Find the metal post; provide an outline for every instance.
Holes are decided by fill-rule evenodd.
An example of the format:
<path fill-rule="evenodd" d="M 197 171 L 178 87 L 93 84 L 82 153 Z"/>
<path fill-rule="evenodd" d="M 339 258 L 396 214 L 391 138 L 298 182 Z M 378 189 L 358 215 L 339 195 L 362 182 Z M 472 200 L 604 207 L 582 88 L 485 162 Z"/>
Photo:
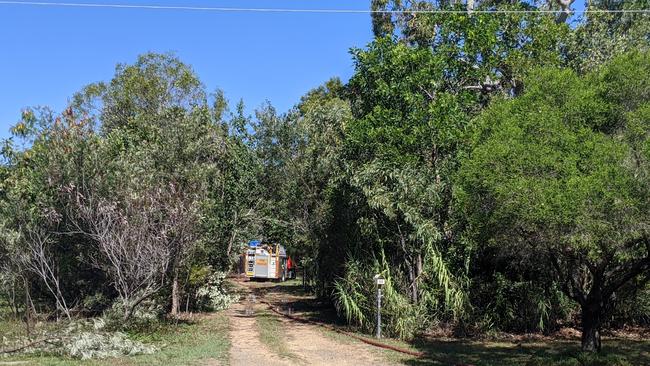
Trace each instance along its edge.
<path fill-rule="evenodd" d="M 381 338 L 381 299 L 382 297 L 381 286 L 377 285 L 377 323 L 376 334 L 376 338 Z"/>

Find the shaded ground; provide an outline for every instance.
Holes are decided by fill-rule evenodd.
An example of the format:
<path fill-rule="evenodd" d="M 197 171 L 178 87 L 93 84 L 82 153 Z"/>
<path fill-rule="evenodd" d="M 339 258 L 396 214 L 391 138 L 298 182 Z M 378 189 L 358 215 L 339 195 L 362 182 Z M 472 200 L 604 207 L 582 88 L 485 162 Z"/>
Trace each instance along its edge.
<path fill-rule="evenodd" d="M 635 340 L 616 338 L 608 338 L 604 340 L 602 354 L 595 358 L 579 351 L 579 338 L 559 339 L 548 338 L 525 341 L 517 340 L 510 342 L 480 341 L 461 339 L 419 339 L 410 343 L 388 339 L 381 341 L 403 348 L 423 352 L 426 356 L 419 358 L 370 346 L 343 335 L 315 326 L 297 322 L 279 317 L 289 336 L 285 341 L 286 346 L 293 357 L 310 364 L 338 364 L 347 365 L 356 364 L 455 365 L 551 365 L 555 364 L 568 365 L 650 365 L 650 339 Z M 331 307 L 306 294 L 297 280 L 283 283 L 265 282 L 246 282 L 239 278 L 235 282 L 255 294 L 258 300 L 263 298 L 284 312 L 326 324 L 336 324 L 335 312 Z M 337 324 L 339 328 L 351 331 L 343 324 Z M 331 354 L 342 356 L 329 358 Z"/>
<path fill-rule="evenodd" d="M 560 341 L 536 342 L 517 344 L 502 342 L 481 342 L 456 340 L 440 341 L 429 340 L 411 344 L 395 341 L 391 343 L 425 352 L 425 357 L 416 358 L 394 353 L 385 355 L 392 361 L 408 365 L 473 365 L 480 366 L 495 365 L 594 365 L 650 365 L 650 341 L 626 341 L 612 340 L 605 346 L 601 355 L 594 357 L 580 353 L 578 341 Z"/>
<path fill-rule="evenodd" d="M 266 305 L 259 302 L 262 297 L 284 312 L 328 324 L 336 324 L 335 312 L 326 303 L 322 303 L 302 291 L 300 282 L 292 281 L 284 283 L 262 282 L 244 282 L 240 279 L 230 279 L 244 295 L 242 301 L 226 312 L 196 315 L 178 324 L 163 324 L 144 333 L 132 334 L 131 337 L 162 348 L 159 352 L 151 355 L 84 361 L 48 355 L 24 355 L 0 358 L 0 365 L 166 365 L 300 365 L 382 365 L 391 364 L 414 365 L 525 365 L 529 366 L 542 365 L 650 365 L 650 340 L 641 336 L 638 340 L 609 337 L 603 341 L 603 355 L 595 359 L 579 353 L 579 341 L 573 333 L 566 339 L 549 338 L 498 342 L 435 338 L 419 339 L 410 343 L 387 339 L 383 342 L 426 353 L 425 357 L 417 358 L 367 345 L 344 335 L 316 326 L 293 321 L 271 312 Z M 0 336 L 22 335 L 24 324 L 18 321 L 0 320 Z M 253 316 L 246 315 L 247 297 L 248 293 L 256 295 L 257 302 L 252 304 Z M 339 323 L 340 328 L 352 330 Z"/>

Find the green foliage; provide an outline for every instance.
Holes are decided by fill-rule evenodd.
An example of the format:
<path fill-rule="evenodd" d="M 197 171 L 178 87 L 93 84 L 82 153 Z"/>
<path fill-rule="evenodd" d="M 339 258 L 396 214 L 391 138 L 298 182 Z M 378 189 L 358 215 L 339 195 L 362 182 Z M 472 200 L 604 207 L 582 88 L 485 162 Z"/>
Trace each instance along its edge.
<path fill-rule="evenodd" d="M 235 295 L 228 294 L 224 285 L 224 281 L 227 273 L 223 272 L 215 272 L 210 274 L 209 274 L 205 280 L 201 281 L 202 285 L 196 290 L 197 304 L 197 308 L 201 310 L 206 310 L 215 311 L 227 309 L 232 304 L 238 301 L 239 297 Z"/>
<path fill-rule="evenodd" d="M 254 198 L 246 196 L 248 188 L 255 185 L 253 154 L 241 135 L 242 113 L 230 114 L 222 94 L 217 96 L 213 108 L 209 107 L 202 85 L 190 68 L 171 55 L 145 54 L 134 65 L 118 65 L 115 77 L 108 83 L 92 84 L 76 95 L 72 106 L 59 116 L 46 109 L 24 111 L 22 121 L 14 127 L 14 137 L 6 141 L 3 151 L 1 217 L 0 223 L 3 227 L 0 255 L 11 260 L 1 262 L 3 272 L 16 274 L 3 282 L 10 285 L 9 294 L 28 287 L 37 305 L 52 306 L 68 316 L 71 304 L 85 304 L 84 311 L 91 314 L 104 310 L 115 300 L 134 307 L 153 296 L 166 308 L 167 289 L 173 280 L 187 278 L 184 274 L 195 264 L 229 268 L 234 247 L 247 234 L 245 217 Z M 137 248 L 154 241 L 158 247 L 147 254 Z M 136 253 L 140 261 L 136 267 L 127 263 Z M 155 275 L 143 273 L 142 268 L 155 268 Z M 123 239 L 119 249 L 110 248 Z"/>
<path fill-rule="evenodd" d="M 650 16 L 646 13 L 609 13 L 595 12 L 598 10 L 628 10 L 647 9 L 649 4 L 647 0 L 634 0 L 630 1 L 591 1 L 588 8 L 594 12 L 583 15 L 583 19 L 570 35 L 567 51 L 569 64 L 576 70 L 582 72 L 590 71 L 596 68 L 601 64 L 622 53 L 633 51 L 647 51 L 650 40 Z"/>
<path fill-rule="evenodd" d="M 547 260 L 547 271 L 554 273 L 562 290 L 582 307 L 584 328 L 590 326 L 584 322 L 594 321 L 600 328 L 602 314 L 609 311 L 612 297 L 625 297 L 626 287 L 638 277 L 647 279 L 650 268 L 650 233 L 646 224 L 650 219 L 647 215 L 650 193 L 647 177 L 648 161 L 644 150 L 650 136 L 650 119 L 635 117 L 646 112 L 650 87 L 650 81 L 647 77 L 650 65 L 647 53 L 632 53 L 620 57 L 591 74 L 581 77 L 568 70 L 544 69 L 534 72 L 527 81 L 525 94 L 516 99 L 497 102 L 476 120 L 472 150 L 462 164 L 456 193 L 482 245 L 494 246 L 519 258 Z"/>
<path fill-rule="evenodd" d="M 491 278 L 475 277 L 470 292 L 470 300 L 474 308 L 472 321 L 476 324 L 477 331 L 482 332 L 497 331 L 501 329 L 506 329 L 519 332 L 532 332 L 541 331 L 550 333 L 556 330 L 557 324 L 569 319 L 575 310 L 573 303 L 560 290 L 555 283 L 545 283 L 540 277 L 524 278 L 507 278 L 506 274 L 510 276 L 514 274 L 527 274 L 521 270 L 511 269 L 505 273 L 499 272 L 494 273 Z"/>
<path fill-rule="evenodd" d="M 71 106 L 59 115 L 47 109 L 27 109 L 0 151 L 0 299 L 8 302 L 15 317 L 33 308 L 53 310 L 56 317 L 70 316 L 73 303 L 84 315 L 105 312 L 115 318 L 134 316 L 134 327 L 149 304 L 156 304 L 152 323 L 181 299 L 187 309 L 224 308 L 232 299 L 223 288 L 223 275 L 237 261 L 245 242 L 253 238 L 283 244 L 304 270 L 318 295 L 332 300 L 342 318 L 368 332 L 374 328 L 374 275 L 379 272 L 387 278 L 383 313 L 385 333 L 409 340 L 440 321 L 451 322 L 461 333 L 502 330 L 551 332 L 561 323 L 572 322 L 578 307 L 595 326 L 647 322 L 650 129 L 650 93 L 647 14 L 589 13 L 568 27 L 564 15 L 535 11 L 562 7 L 556 3 L 483 1 L 453 2 L 372 0 L 371 9 L 399 11 L 371 14 L 376 39 L 365 48 L 351 50 L 356 70 L 347 85 L 335 78 L 308 92 L 290 112 L 280 113 L 268 101 L 249 117 L 241 100 L 232 110 L 222 90 L 210 94 L 190 67 L 171 54 L 142 54 L 134 64 L 118 65 L 112 80 L 90 84 L 74 96 Z M 590 2 L 592 9 L 646 9 L 647 1 L 617 2 Z M 134 262 L 118 261 L 104 245 L 123 240 L 122 259 L 149 252 Z M 472 10 L 528 10 L 524 13 L 486 14 Z M 454 13 L 414 13 L 407 10 L 462 10 Z M 588 355 L 574 362 L 591 363 Z"/>
<path fill-rule="evenodd" d="M 106 133 L 114 129 L 127 126 L 139 120 L 144 119 L 153 125 L 162 122 L 158 117 L 171 109 L 177 109 L 189 110 L 207 105 L 206 96 L 203 86 L 191 68 L 182 62 L 172 54 L 165 54 L 148 53 L 140 56 L 134 64 L 121 64 L 117 65 L 114 78 L 108 83 L 102 82 L 90 84 L 74 96 L 73 105 L 82 114 L 98 118 L 102 128 Z"/>

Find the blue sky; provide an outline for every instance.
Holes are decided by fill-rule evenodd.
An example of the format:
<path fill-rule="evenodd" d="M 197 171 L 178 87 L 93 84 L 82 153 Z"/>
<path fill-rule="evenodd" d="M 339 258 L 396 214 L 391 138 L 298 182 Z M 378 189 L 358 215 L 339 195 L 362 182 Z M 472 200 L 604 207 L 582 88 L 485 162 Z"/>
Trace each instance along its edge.
<path fill-rule="evenodd" d="M 364 47 L 372 38 L 369 14 L 255 13 L 93 8 L 47 7 L 20 5 L 0 5 L 0 138 L 8 137 L 8 128 L 18 121 L 22 107 L 45 105 L 60 111 L 72 95 L 86 84 L 111 78 L 116 64 L 134 62 L 138 54 L 149 52 L 174 52 L 185 62 L 191 65 L 210 91 L 220 87 L 233 104 L 242 97 L 250 112 L 268 99 L 280 111 L 287 111 L 307 91 L 336 75 L 347 81 L 354 70 L 349 52 L 350 47 Z M 173 5 L 219 7 L 365 9 L 369 7 L 370 0 L 73 0 L 66 0 L 72 2 Z M 573 9 L 582 9 L 584 2 L 577 0 Z"/>
<path fill-rule="evenodd" d="M 16 5 L 0 5 L 0 138 L 7 137 L 9 127 L 19 119 L 21 109 L 28 106 L 46 105 L 58 110 L 63 108 L 73 93 L 88 83 L 111 79 L 116 63 L 131 63 L 143 52 L 174 52 L 185 62 L 192 66 L 209 90 L 219 87 L 233 103 L 241 97 L 251 110 L 268 99 L 281 111 L 287 110 L 307 91 L 335 75 L 347 80 L 354 70 L 348 50 L 352 47 L 363 47 L 372 39 L 370 17 L 366 14 L 223 13 L 187 11 L 89 8 L 63 8 Z M 344 8 L 367 9 L 370 0 L 204 0 L 200 1 L 164 0 L 135 1 L 121 0 L 73 0 L 77 2 L 91 2 L 238 7 L 311 8 Z"/>

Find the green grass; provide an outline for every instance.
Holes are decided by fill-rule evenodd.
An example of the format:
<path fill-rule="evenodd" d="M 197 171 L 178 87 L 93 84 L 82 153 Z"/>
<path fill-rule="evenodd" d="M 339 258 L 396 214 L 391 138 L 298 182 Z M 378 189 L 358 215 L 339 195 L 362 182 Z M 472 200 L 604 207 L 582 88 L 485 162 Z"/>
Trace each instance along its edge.
<path fill-rule="evenodd" d="M 227 365 L 229 357 L 229 324 L 227 316 L 223 313 L 214 313 L 206 316 L 192 323 L 165 324 L 148 333 L 130 334 L 131 338 L 159 346 L 161 350 L 151 355 L 145 355 L 84 361 L 62 357 L 42 355 L 21 355 L 9 357 L 0 357 L 0 366 L 4 363 L 19 361 L 27 361 L 29 365 L 75 366 L 80 365 L 100 366 L 105 365 L 117 366 L 144 365 L 165 365 L 169 366 L 184 365 Z M 15 329 L 16 322 L 0 321 L 0 335 L 5 330 Z M 17 324 L 25 328 L 22 324 Z"/>
<path fill-rule="evenodd" d="M 537 366 L 604 366 L 608 365 L 615 366 L 650 365 L 650 340 L 640 341 L 617 339 L 605 339 L 603 343 L 603 351 L 597 355 L 585 354 L 580 351 L 578 341 L 562 340 L 555 340 L 517 343 L 488 341 L 458 340 L 428 340 L 420 339 L 410 342 L 387 338 L 383 338 L 380 342 L 404 349 L 424 353 L 424 357 L 420 358 L 378 347 L 368 346 L 377 356 L 392 364 L 417 365 L 441 365 L 512 366 L 516 365 Z M 349 336 L 320 327 L 321 332 L 329 338 L 343 344 L 351 344 L 359 341 Z M 372 335 L 356 332 L 348 328 L 347 330 L 359 336 L 372 339 Z M 318 319 L 317 315 L 306 312 L 301 316 L 309 315 Z"/>
<path fill-rule="evenodd" d="M 584 366 L 605 366 L 650 365 L 650 341 L 612 340 L 605 340 L 602 353 L 596 356 L 580 353 L 578 342 L 561 340 L 530 342 L 518 344 L 506 342 L 473 341 L 457 340 L 443 341 L 421 340 L 410 343 L 383 338 L 382 342 L 411 350 L 423 352 L 426 356 L 419 358 L 387 350 L 376 349 L 387 361 L 409 365 L 444 365 L 467 364 L 479 366 L 501 366 L 518 365 L 539 366 L 543 365 Z"/>
<path fill-rule="evenodd" d="M 4 336 L 8 338 L 12 338 L 18 336 L 22 336 L 26 335 L 25 323 L 17 320 L 11 319 L 0 319 L 0 336 Z"/>
<path fill-rule="evenodd" d="M 581 353 L 578 341 L 555 340 L 549 341 L 527 342 L 520 344 L 505 342 L 458 340 L 437 341 L 431 340 L 417 340 L 413 342 L 407 342 L 383 338 L 381 342 L 408 350 L 422 352 L 426 355 L 420 358 L 397 352 L 372 346 L 368 346 L 375 354 L 392 364 L 417 365 L 448 365 L 507 366 L 523 365 L 530 366 L 623 366 L 650 365 L 650 340 L 641 341 L 614 339 L 604 340 L 602 353 L 595 355 Z M 345 335 L 321 328 L 323 334 L 340 343 L 347 344 L 361 342 Z M 357 335 L 368 338 L 373 336 L 356 332 Z"/>
<path fill-rule="evenodd" d="M 424 353 L 424 357 L 419 358 L 389 350 L 367 346 L 388 363 L 410 365 L 448 365 L 503 366 L 525 365 L 530 366 L 546 365 L 581 366 L 601 366 L 650 365 L 650 340 L 640 341 L 617 339 L 604 339 L 603 350 L 598 356 L 580 353 L 579 341 L 555 340 L 517 343 L 468 340 L 470 339 L 445 340 L 417 339 L 411 343 L 390 339 L 383 339 L 382 342 L 403 348 Z M 354 328 L 346 326 L 344 322 L 338 323 L 334 313 L 329 309 L 318 306 L 315 299 L 307 298 L 299 303 L 293 303 L 295 315 L 329 324 L 336 324 L 342 329 L 353 332 Z M 301 282 L 295 281 L 279 285 L 276 291 L 292 294 L 304 294 L 301 287 Z M 353 343 L 358 341 L 344 335 L 321 328 L 324 334 L 340 343 Z M 359 336 L 372 338 L 371 335 L 356 332 Z"/>
<path fill-rule="evenodd" d="M 260 337 L 261 342 L 266 345 L 275 353 L 281 356 L 291 358 L 296 358 L 296 355 L 290 352 L 285 341 L 286 333 L 280 320 L 275 315 L 268 311 L 266 310 L 257 313 L 255 318 Z"/>

